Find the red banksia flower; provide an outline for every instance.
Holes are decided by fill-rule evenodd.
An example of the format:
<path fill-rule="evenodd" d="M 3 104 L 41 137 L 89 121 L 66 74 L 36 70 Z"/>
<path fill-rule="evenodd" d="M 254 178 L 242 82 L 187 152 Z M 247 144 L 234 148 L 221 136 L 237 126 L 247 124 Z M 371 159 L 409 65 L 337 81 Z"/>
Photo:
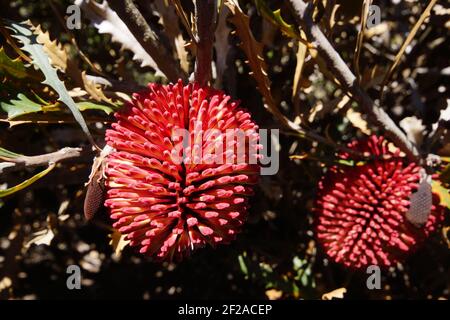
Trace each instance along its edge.
<path fill-rule="evenodd" d="M 362 153 L 367 153 L 379 158 L 359 166 L 335 166 L 331 168 L 319 183 L 319 192 L 315 206 L 317 238 L 328 256 L 334 261 L 349 267 L 363 268 L 369 265 L 390 266 L 401 260 L 415 249 L 436 227 L 437 223 L 443 215 L 443 207 L 438 205 L 439 199 L 433 195 L 433 203 L 429 217 L 424 226 L 416 226 L 409 222 L 406 218 L 410 203 L 410 196 L 417 188 L 420 181 L 420 167 L 414 163 L 409 163 L 405 158 L 400 156 L 400 150 L 390 151 L 387 142 L 381 137 L 372 136 L 366 140 L 350 142 L 349 147 Z M 342 154 L 343 158 L 348 159 L 352 157 L 347 154 Z"/>
<path fill-rule="evenodd" d="M 107 157 L 106 177 L 107 197 L 105 205 L 110 208 L 110 216 L 115 222 L 113 226 L 126 236 L 132 246 L 138 246 L 141 253 L 161 259 L 180 259 L 194 249 L 208 243 L 212 245 L 229 242 L 236 236 L 247 216 L 248 198 L 253 193 L 252 186 L 257 182 L 259 169 L 254 152 L 261 146 L 253 144 L 240 162 L 234 151 L 251 140 L 258 141 L 257 126 L 250 120 L 250 114 L 239 108 L 237 103 L 221 92 L 210 88 L 191 84 L 184 86 L 180 80 L 176 85 L 149 84 L 147 91 L 136 94 L 128 105 L 115 115 L 117 121 L 106 134 L 106 142 L 117 150 Z M 174 136 L 174 131 L 187 128 L 189 138 L 187 144 L 181 143 L 182 136 Z M 240 140 L 232 135 L 238 131 L 245 132 L 245 140 Z M 178 158 L 173 155 L 179 155 L 180 145 L 185 157 Z"/>

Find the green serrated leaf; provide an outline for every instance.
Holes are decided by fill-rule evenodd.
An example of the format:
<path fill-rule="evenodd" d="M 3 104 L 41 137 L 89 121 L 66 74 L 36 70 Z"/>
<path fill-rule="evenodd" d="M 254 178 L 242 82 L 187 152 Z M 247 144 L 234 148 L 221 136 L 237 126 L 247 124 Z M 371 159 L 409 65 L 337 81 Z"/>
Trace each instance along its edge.
<path fill-rule="evenodd" d="M 16 117 L 27 114 L 32 113 L 38 112 L 42 110 L 42 106 L 26 97 L 24 94 L 20 93 L 17 97 L 17 99 L 11 100 L 9 103 L 3 102 L 0 103 L 0 108 L 8 114 L 8 121 Z"/>
<path fill-rule="evenodd" d="M 0 102 L 0 109 L 1 109 L 8 114 L 8 121 L 18 117 L 29 114 L 43 111 L 46 112 L 62 111 L 61 107 L 58 105 L 52 104 L 45 101 L 35 94 L 35 97 L 38 98 L 40 103 L 30 100 L 28 97 L 21 93 L 22 94 L 18 94 L 17 98 L 12 100 L 8 102 Z M 114 111 L 113 107 L 94 103 L 86 101 L 76 103 L 77 108 L 81 111 L 90 110 L 99 110 L 104 111 L 107 115 Z"/>
<path fill-rule="evenodd" d="M 436 180 L 433 180 L 432 183 L 432 189 L 433 193 L 435 193 L 439 195 L 440 199 L 440 205 L 450 209 L 450 190 L 442 186 L 441 182 Z"/>
<path fill-rule="evenodd" d="M 13 159 L 21 156 L 21 154 L 18 154 L 8 150 L 0 147 L 0 157 Z"/>
<path fill-rule="evenodd" d="M 281 13 L 281 9 L 279 9 L 272 11 L 268 6 L 264 0 L 255 0 L 255 3 L 258 10 L 267 20 L 280 29 L 283 34 L 291 38 L 300 38 L 299 32 L 294 25 L 289 24 L 282 18 Z"/>
<path fill-rule="evenodd" d="M 77 105 L 80 111 L 91 110 L 99 110 L 103 111 L 107 114 L 109 114 L 113 112 L 114 110 L 115 109 L 110 106 L 102 105 L 103 104 L 98 104 L 86 101 L 82 101 L 84 102 L 78 102 Z"/>
<path fill-rule="evenodd" d="M 12 59 L 6 54 L 3 47 L 0 47 L 0 74 L 10 75 L 14 77 L 19 79 L 27 77 L 27 73 L 24 65 L 20 58 Z"/>
<path fill-rule="evenodd" d="M 12 194 L 21 190 L 29 186 L 46 175 L 52 170 L 54 169 L 55 165 L 56 164 L 51 164 L 49 167 L 35 175 L 31 178 L 26 180 L 19 184 L 13 187 L 4 190 L 0 190 L 0 198 L 2 198 Z"/>
<path fill-rule="evenodd" d="M 45 77 L 43 83 L 53 88 L 59 96 L 58 100 L 64 103 L 70 110 L 83 131 L 87 136 L 89 140 L 94 146 L 96 145 L 81 113 L 72 98 L 69 94 L 63 82 L 58 78 L 57 71 L 51 66 L 49 58 L 41 44 L 36 41 L 36 36 L 32 31 L 29 24 L 24 22 L 20 23 L 13 22 L 9 22 L 8 27 L 16 34 L 12 36 L 20 41 L 23 45 L 22 49 L 30 54 L 34 65 L 41 70 Z"/>

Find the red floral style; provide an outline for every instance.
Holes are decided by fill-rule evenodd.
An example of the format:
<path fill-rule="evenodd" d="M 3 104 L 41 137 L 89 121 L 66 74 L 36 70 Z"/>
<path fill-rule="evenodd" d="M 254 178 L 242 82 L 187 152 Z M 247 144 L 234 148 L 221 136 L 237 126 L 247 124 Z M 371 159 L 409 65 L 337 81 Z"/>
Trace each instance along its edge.
<path fill-rule="evenodd" d="M 110 208 L 110 216 L 115 222 L 113 226 L 126 236 L 132 246 L 138 246 L 141 253 L 165 260 L 180 259 L 194 249 L 208 243 L 212 245 L 229 242 L 235 238 L 247 216 L 249 196 L 253 194 L 252 187 L 258 181 L 259 167 L 247 154 L 243 162 L 237 161 L 233 151 L 242 141 L 230 137 L 229 133 L 239 130 L 246 131 L 246 138 L 258 139 L 257 126 L 252 122 L 250 114 L 239 108 L 238 103 L 232 100 L 222 92 L 195 84 L 184 85 L 180 81 L 176 84 L 165 85 L 149 84 L 148 90 L 134 95 L 132 101 L 115 116 L 117 120 L 106 134 L 106 142 L 116 150 L 107 159 L 106 175 L 107 197 L 105 205 Z M 190 135 L 188 146 L 183 148 L 186 155 L 182 163 L 174 160 L 173 153 L 180 144 L 180 138 L 172 136 L 175 129 L 187 129 Z M 202 150 L 203 159 L 227 159 L 221 163 L 214 161 L 206 163 L 194 157 Z M 221 135 L 207 134 L 208 129 L 218 130 Z M 205 133 L 201 142 L 194 132 Z M 224 151 L 218 154 L 217 150 Z"/>
<path fill-rule="evenodd" d="M 334 261 L 349 267 L 362 268 L 372 265 L 387 267 L 393 265 L 410 253 L 435 229 L 436 225 L 443 215 L 443 207 L 438 205 L 439 199 L 433 194 L 433 206 L 428 219 L 424 226 L 415 226 L 406 219 L 405 215 L 409 207 L 411 193 L 415 191 L 420 180 L 419 167 L 416 163 L 409 163 L 405 158 L 400 156 L 399 150 L 390 151 L 387 142 L 381 137 L 372 136 L 368 139 L 363 141 L 355 141 L 349 144 L 350 149 L 372 155 L 379 158 L 359 166 L 335 166 L 331 168 L 319 183 L 319 192 L 315 206 L 317 238 L 328 256 Z M 349 159 L 350 154 L 343 154 L 342 158 Z"/>

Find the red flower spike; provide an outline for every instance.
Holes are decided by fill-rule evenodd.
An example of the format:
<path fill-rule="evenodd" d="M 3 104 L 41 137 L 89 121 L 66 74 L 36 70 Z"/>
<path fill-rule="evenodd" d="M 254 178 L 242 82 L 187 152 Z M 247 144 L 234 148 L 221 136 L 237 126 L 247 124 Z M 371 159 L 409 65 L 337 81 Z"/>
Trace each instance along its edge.
<path fill-rule="evenodd" d="M 378 265 L 382 267 L 391 266 L 400 261 L 415 249 L 435 229 L 437 224 L 443 217 L 444 208 L 439 205 L 439 198 L 433 194 L 433 205 L 428 219 L 424 226 L 419 227 L 412 224 L 407 220 L 405 215 L 409 207 L 411 193 L 415 191 L 420 181 L 419 166 L 414 163 L 408 163 L 406 159 L 400 156 L 400 150 L 390 151 L 386 140 L 381 137 L 372 136 L 366 140 L 353 142 L 348 145 L 353 150 L 380 157 L 380 158 L 355 167 L 333 166 L 319 182 L 319 190 L 315 206 L 316 233 L 319 242 L 328 256 L 334 261 L 353 268 L 364 268 L 370 265 Z M 345 159 L 351 159 L 350 155 L 345 153 L 340 156 Z"/>
<path fill-rule="evenodd" d="M 258 181 L 259 167 L 254 160 L 259 158 L 257 151 L 262 145 L 248 143 L 250 139 L 258 140 L 258 127 L 250 120 L 250 114 L 238 107 L 238 102 L 233 101 L 222 92 L 195 84 L 184 85 L 180 81 L 174 85 L 149 84 L 147 91 L 133 95 L 132 101 L 115 116 L 117 120 L 106 133 L 106 142 L 117 150 L 107 157 L 106 177 L 107 197 L 105 205 L 110 208 L 110 216 L 115 222 L 113 226 L 126 236 L 132 246 L 138 246 L 141 253 L 165 260 L 180 259 L 194 249 L 208 243 L 212 245 L 231 242 L 240 230 L 247 216 L 248 198 L 253 194 L 252 187 Z M 182 136 L 172 135 L 176 129 L 187 129 L 189 137 L 187 146 L 182 144 Z M 244 158 L 237 158 L 234 151 L 243 145 L 248 146 Z M 232 134 L 240 130 L 245 132 L 245 141 Z M 179 155 L 180 150 L 186 153 L 183 163 L 173 155 Z"/>

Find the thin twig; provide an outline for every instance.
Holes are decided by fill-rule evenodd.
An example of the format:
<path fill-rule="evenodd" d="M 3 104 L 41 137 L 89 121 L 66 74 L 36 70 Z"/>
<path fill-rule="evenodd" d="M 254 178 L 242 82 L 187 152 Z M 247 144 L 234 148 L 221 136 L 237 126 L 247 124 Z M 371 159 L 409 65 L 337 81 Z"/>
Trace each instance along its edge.
<path fill-rule="evenodd" d="M 434 5 L 436 4 L 437 0 L 430 0 L 427 6 L 411 30 L 406 39 L 397 53 L 395 57 L 394 61 L 386 73 L 381 85 L 380 94 L 380 101 L 382 101 L 384 94 L 384 90 L 389 80 L 397 66 L 398 66 L 405 51 L 408 46 L 412 41 L 427 17 L 429 16 Z"/>
<path fill-rule="evenodd" d="M 317 24 L 313 21 L 312 17 L 313 7 L 311 2 L 307 4 L 301 0 L 290 0 L 295 16 L 309 40 L 326 63 L 331 72 L 335 75 L 343 88 L 347 90 L 362 109 L 367 114 L 370 121 L 385 130 L 386 136 L 407 155 L 410 160 L 415 161 L 421 161 L 420 153 L 415 144 L 409 140 L 406 136 L 385 111 L 376 104 L 359 85 L 355 76 L 343 60 L 324 35 Z"/>
<path fill-rule="evenodd" d="M 195 0 L 195 12 L 196 30 L 197 32 L 195 41 L 196 43 L 196 59 L 194 75 L 196 81 L 201 85 L 207 85 L 211 77 L 211 71 L 212 53 L 214 38 L 215 24 L 217 16 L 217 4 L 216 0 Z"/>
<path fill-rule="evenodd" d="M 0 169 L 0 174 L 5 168 L 9 171 L 13 171 L 22 169 L 26 167 L 28 168 L 33 167 L 42 166 L 46 166 L 51 164 L 55 164 L 65 160 L 76 158 L 80 157 L 90 150 L 84 150 L 81 148 L 77 148 L 65 147 L 55 152 L 34 156 L 25 156 L 23 155 L 15 158 L 3 157 L 0 156 L 0 160 L 5 161 L 4 165 Z"/>
<path fill-rule="evenodd" d="M 353 63 L 355 70 L 356 75 L 358 78 L 358 80 L 360 83 L 361 75 L 359 64 L 361 51 L 364 38 L 369 8 L 372 2 L 372 0 L 364 0 L 362 7 L 362 10 L 360 20 L 360 30 L 357 37 L 357 44 L 355 48 L 354 58 Z"/>
<path fill-rule="evenodd" d="M 170 1 L 175 8 L 176 12 L 182 23 L 186 31 L 189 35 L 192 40 L 194 41 L 195 37 L 193 33 L 192 29 L 187 16 L 180 2 L 180 0 L 172 0 Z"/>
<path fill-rule="evenodd" d="M 299 41 L 298 42 L 298 47 L 296 57 L 297 61 L 296 62 L 296 67 L 294 75 L 292 93 L 292 100 L 295 112 L 297 116 L 301 116 L 300 105 L 299 107 L 300 101 L 300 91 L 301 87 L 300 82 L 302 75 L 303 69 L 305 64 L 305 60 L 307 55 L 307 45 Z"/>
<path fill-rule="evenodd" d="M 186 76 L 180 67 L 178 62 L 174 58 L 170 52 L 163 46 L 142 15 L 132 0 L 109 0 L 108 2 L 110 6 L 126 24 L 130 31 L 142 46 L 154 60 L 160 69 L 167 77 L 170 81 L 175 82 L 180 78 L 186 81 Z"/>

